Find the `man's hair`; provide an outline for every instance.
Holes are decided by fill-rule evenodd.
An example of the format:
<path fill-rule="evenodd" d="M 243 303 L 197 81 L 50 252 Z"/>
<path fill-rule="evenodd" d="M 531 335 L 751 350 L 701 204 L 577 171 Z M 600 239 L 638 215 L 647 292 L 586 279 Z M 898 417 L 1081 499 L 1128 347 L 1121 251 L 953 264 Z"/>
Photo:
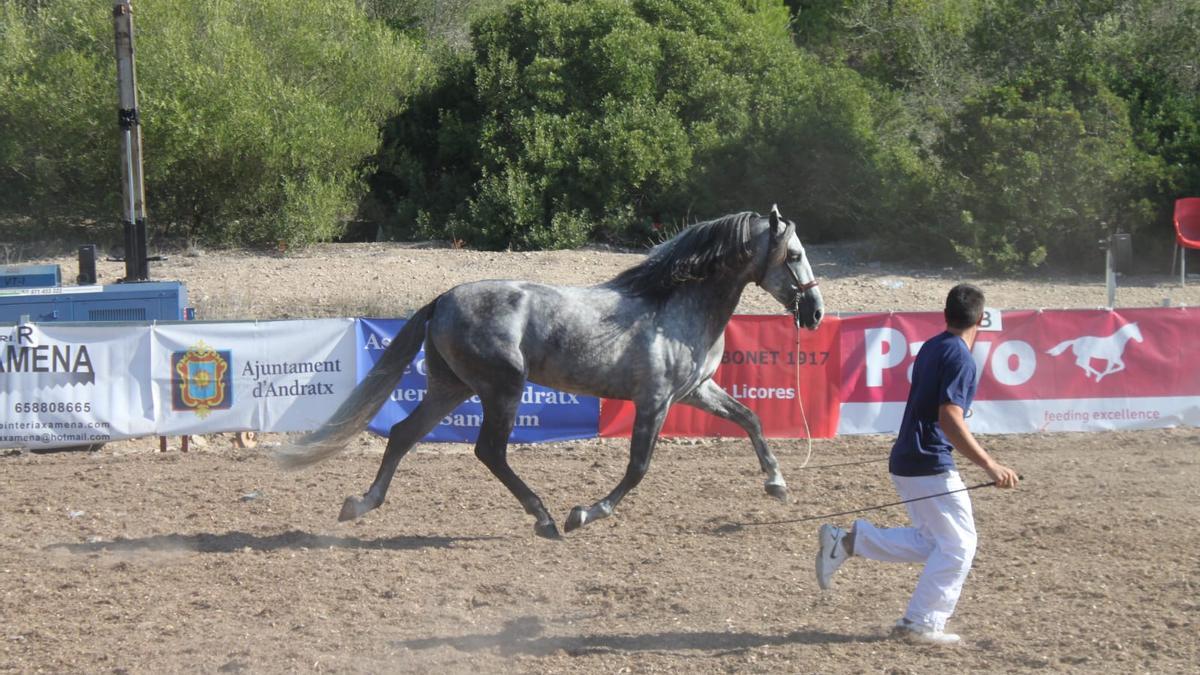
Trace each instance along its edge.
<path fill-rule="evenodd" d="M 949 327 L 957 329 L 966 329 L 977 324 L 982 316 L 984 309 L 984 294 L 978 287 L 965 283 L 954 286 L 947 295 L 944 312 L 946 322 Z"/>

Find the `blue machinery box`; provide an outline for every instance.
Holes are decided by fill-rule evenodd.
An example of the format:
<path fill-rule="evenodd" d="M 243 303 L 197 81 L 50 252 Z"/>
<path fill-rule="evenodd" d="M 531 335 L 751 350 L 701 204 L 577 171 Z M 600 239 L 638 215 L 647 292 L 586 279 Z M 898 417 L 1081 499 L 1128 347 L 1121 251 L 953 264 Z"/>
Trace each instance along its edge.
<path fill-rule="evenodd" d="M 135 321 L 178 320 L 187 319 L 187 290 L 180 282 L 142 282 L 108 285 L 32 287 L 16 288 L 0 286 L 0 323 L 75 321 Z"/>
<path fill-rule="evenodd" d="M 61 282 L 60 269 L 58 265 L 12 265 L 10 266 L 0 266 L 0 290 L 7 289 L 39 288 L 60 286 Z"/>

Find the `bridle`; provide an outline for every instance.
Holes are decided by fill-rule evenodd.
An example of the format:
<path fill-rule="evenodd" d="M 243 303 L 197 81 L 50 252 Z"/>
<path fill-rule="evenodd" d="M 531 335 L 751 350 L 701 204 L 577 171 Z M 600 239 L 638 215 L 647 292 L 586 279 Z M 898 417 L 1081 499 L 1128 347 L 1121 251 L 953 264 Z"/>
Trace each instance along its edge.
<path fill-rule="evenodd" d="M 767 255 L 757 283 L 761 286 L 764 282 L 776 249 L 780 245 L 779 242 L 788 242 L 795 230 L 795 224 L 787 220 L 788 226 L 783 235 L 778 238 L 774 237 L 772 233 L 769 239 L 769 245 Z M 811 281 L 803 283 L 798 274 L 787 262 L 785 252 L 785 259 L 783 265 L 793 279 L 795 288 L 799 295 L 803 295 L 820 284 L 815 275 Z"/>
<path fill-rule="evenodd" d="M 819 285 L 819 282 L 815 276 L 811 282 L 801 282 L 798 275 L 790 266 L 785 263 L 785 267 L 793 278 L 797 289 L 801 294 L 805 293 Z"/>

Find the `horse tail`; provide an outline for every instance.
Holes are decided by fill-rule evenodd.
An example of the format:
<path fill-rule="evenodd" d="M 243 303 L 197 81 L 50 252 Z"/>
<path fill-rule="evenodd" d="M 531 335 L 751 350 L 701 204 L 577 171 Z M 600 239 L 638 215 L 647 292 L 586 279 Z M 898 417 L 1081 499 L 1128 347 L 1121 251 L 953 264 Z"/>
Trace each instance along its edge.
<path fill-rule="evenodd" d="M 1050 355 L 1056 356 L 1062 353 L 1074 343 L 1076 339 L 1071 339 L 1060 343 L 1046 352 Z"/>
<path fill-rule="evenodd" d="M 333 414 L 322 426 L 291 444 L 278 449 L 275 454 L 277 460 L 286 468 L 292 469 L 305 467 L 320 462 L 341 451 L 349 440 L 366 426 L 390 395 L 407 367 L 419 350 L 425 338 L 426 325 L 434 310 L 436 299 L 415 312 L 385 350 L 378 361 Z"/>

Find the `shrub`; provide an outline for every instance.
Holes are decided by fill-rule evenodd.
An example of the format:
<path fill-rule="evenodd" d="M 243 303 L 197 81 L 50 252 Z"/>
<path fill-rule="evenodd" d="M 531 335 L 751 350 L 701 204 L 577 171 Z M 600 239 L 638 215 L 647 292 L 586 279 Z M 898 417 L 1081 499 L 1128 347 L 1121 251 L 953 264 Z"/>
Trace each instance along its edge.
<path fill-rule="evenodd" d="M 354 0 L 216 0 L 199 4 L 180 0 L 142 0 L 136 4 L 135 32 L 148 217 L 157 231 L 213 243 L 303 243 L 335 237 L 359 204 L 366 160 L 378 150 L 380 123 L 398 110 L 404 99 L 419 88 L 431 69 L 414 42 L 367 18 Z M 0 126 L 17 130 L 0 141 L 0 178 L 10 186 L 0 206 L 10 213 L 68 214 L 107 218 L 120 213 L 111 8 L 86 0 L 64 0 L 29 9 L 5 0 L 0 18 L 0 82 L 9 94 L 0 99 Z"/>
<path fill-rule="evenodd" d="M 596 0 L 588 2 L 525 0 L 483 17 L 473 25 L 472 54 L 442 60 L 440 84 L 389 125 L 379 171 L 372 183 L 381 202 L 390 205 L 389 231 L 395 236 L 453 236 L 437 229 L 469 225 L 473 244 L 497 248 L 575 246 L 584 236 L 644 244 L 651 222 L 677 222 L 748 209 L 766 211 L 773 202 L 804 223 L 807 236 L 854 235 L 878 210 L 878 196 L 884 185 L 906 177 L 881 172 L 905 163 L 887 159 L 897 147 L 878 141 L 875 97 L 860 76 L 841 66 L 825 66 L 796 49 L 789 38 L 787 8 L 777 1 L 701 0 Z"/>
<path fill-rule="evenodd" d="M 946 137 L 942 149 L 948 170 L 964 177 L 955 203 L 960 207 L 960 221 L 945 223 L 945 235 L 964 259 L 984 269 L 1010 272 L 1039 265 L 1051 258 L 1059 268 L 1093 264 L 1099 241 L 1114 231 L 1137 232 L 1150 225 L 1154 211 L 1144 198 L 1162 172 L 1160 161 L 1139 151 L 1134 145 L 1126 103 L 1099 84 L 1077 100 L 1061 87 L 1039 92 L 1036 87 L 998 86 L 969 102 Z"/>

